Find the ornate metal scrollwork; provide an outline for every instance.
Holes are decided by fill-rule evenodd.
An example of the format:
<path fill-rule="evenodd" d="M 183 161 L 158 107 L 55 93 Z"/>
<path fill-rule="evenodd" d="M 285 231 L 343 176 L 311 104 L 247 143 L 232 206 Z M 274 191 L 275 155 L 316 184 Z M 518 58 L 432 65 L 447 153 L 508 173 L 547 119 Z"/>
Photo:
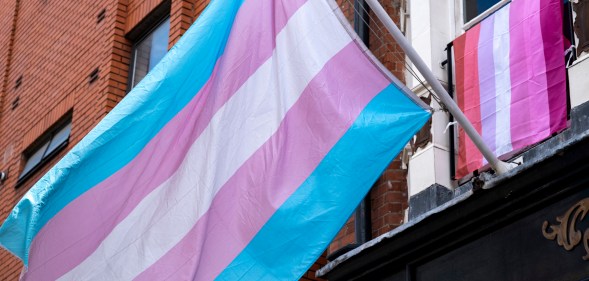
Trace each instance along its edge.
<path fill-rule="evenodd" d="M 559 246 L 562 246 L 565 250 L 570 251 L 576 247 L 582 241 L 587 254 L 582 258 L 585 260 L 589 260 L 589 229 L 586 229 L 583 234 L 576 227 L 576 222 L 583 220 L 589 211 L 589 198 L 586 198 L 577 203 L 573 206 L 562 216 L 557 217 L 556 220 L 561 225 L 550 225 L 549 221 L 544 221 L 542 228 L 542 230 L 544 237 L 550 240 L 556 240 Z"/>

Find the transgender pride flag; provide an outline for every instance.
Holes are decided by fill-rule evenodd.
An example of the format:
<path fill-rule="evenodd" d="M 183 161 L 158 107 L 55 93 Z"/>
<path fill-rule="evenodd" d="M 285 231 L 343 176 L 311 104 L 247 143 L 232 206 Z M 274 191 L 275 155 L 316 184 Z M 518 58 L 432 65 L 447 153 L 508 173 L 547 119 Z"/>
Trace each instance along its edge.
<path fill-rule="evenodd" d="M 0 243 L 24 261 L 27 267 L 24 280 L 286 280 L 299 278 L 319 256 L 386 166 L 431 115 L 402 86 L 372 60 L 356 37 L 347 32 L 335 2 L 323 0 L 214 0 L 189 31 L 136 88 L 24 196 L 0 228 Z"/>
<path fill-rule="evenodd" d="M 566 127 L 566 82 L 562 27 L 562 0 L 514 0 L 453 41 L 456 60 L 456 84 L 458 105 L 482 136 L 485 142 L 496 155 L 500 156 L 539 142 Z M 459 129 L 459 155 L 457 179 L 486 165 L 481 154 L 470 139 L 466 138 L 464 131 Z"/>

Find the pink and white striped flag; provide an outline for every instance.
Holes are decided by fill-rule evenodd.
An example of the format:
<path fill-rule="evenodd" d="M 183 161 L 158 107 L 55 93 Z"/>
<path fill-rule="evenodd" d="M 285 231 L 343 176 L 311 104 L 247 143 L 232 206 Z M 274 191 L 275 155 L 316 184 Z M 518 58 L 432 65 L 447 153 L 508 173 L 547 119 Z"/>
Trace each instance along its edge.
<path fill-rule="evenodd" d="M 458 104 L 491 149 L 498 156 L 504 156 L 541 141 L 566 127 L 567 115 L 565 64 L 564 59 L 562 25 L 562 0 L 514 0 L 453 41 L 456 66 L 456 88 Z M 460 178 L 484 166 L 486 162 L 472 141 L 467 137 L 461 128 L 459 134 L 459 158 L 456 177 Z"/>

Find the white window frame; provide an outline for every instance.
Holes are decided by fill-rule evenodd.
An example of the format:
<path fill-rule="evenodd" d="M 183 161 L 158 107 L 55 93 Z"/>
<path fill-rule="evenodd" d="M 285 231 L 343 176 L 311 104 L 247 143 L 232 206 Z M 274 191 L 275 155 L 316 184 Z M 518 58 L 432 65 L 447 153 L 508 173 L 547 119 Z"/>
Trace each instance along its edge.
<path fill-rule="evenodd" d="M 497 3 L 490 8 L 488 9 L 471 20 L 463 24 L 463 28 L 462 26 L 463 31 L 465 31 L 471 28 L 482 21 L 484 19 L 501 8 L 505 5 L 511 2 L 511 0 L 501 0 L 501 1 Z M 461 22 L 465 21 L 464 20 L 464 5 L 462 4 L 463 0 L 457 0 L 462 3 L 460 3 L 462 16 L 461 17 Z"/>

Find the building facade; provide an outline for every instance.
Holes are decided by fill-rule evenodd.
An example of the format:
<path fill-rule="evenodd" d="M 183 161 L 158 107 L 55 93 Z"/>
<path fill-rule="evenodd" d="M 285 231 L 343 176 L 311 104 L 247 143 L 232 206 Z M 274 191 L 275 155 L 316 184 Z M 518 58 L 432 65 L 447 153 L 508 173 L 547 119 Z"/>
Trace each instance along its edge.
<path fill-rule="evenodd" d="M 515 167 L 506 174 L 497 175 L 484 168 L 464 178 L 455 177 L 456 141 L 450 134 L 453 129 L 450 117 L 433 98 L 430 104 L 435 109 L 429 130 L 407 158 L 408 207 L 406 220 L 401 226 L 337 256 L 333 257 L 327 265 L 318 271 L 318 275 L 329 280 L 589 280 L 589 238 L 587 176 L 589 168 L 585 160 L 589 151 L 589 85 L 586 78 L 589 70 L 589 57 L 587 53 L 588 1 L 562 1 L 564 27 L 562 35 L 574 45 L 562 54 L 566 63 L 568 111 L 567 129 L 504 159 Z M 408 23 L 407 36 L 438 79 L 452 92 L 455 87 L 451 42 L 512 1 L 506 0 L 407 0 L 405 13 L 400 14 Z M 418 96 L 429 97 L 429 85 L 409 76 L 406 83 Z"/>
<path fill-rule="evenodd" d="M 0 223 L 4 220 L 14 206 L 33 184 L 71 148 L 81 140 L 147 73 L 166 53 L 198 17 L 210 1 L 206 0 L 146 0 L 56 1 L 43 0 L 39 1 L 0 0 L 0 85 Z M 372 226 L 369 234 L 358 237 L 355 225 L 352 230 L 343 230 L 323 257 L 303 276 L 302 280 L 320 280 L 314 272 L 327 263 L 325 256 L 387 232 L 404 221 L 407 198 L 406 171 L 400 159 L 396 159 L 385 172 L 371 193 L 366 206 L 353 216 L 348 225 L 354 225 L 359 221 Z M 338 0 L 342 10 L 365 37 L 365 42 L 386 67 L 398 77 L 404 78 L 405 72 L 403 55 L 393 41 L 382 32 L 376 23 L 362 24 L 369 21 L 367 17 L 358 17 L 358 11 L 365 11 L 358 0 Z M 0 248 L 0 280 L 17 280 L 23 263 Z M 394 18 L 399 21 L 400 1 L 382 1 Z M 378 36 L 366 36 L 377 31 Z"/>

